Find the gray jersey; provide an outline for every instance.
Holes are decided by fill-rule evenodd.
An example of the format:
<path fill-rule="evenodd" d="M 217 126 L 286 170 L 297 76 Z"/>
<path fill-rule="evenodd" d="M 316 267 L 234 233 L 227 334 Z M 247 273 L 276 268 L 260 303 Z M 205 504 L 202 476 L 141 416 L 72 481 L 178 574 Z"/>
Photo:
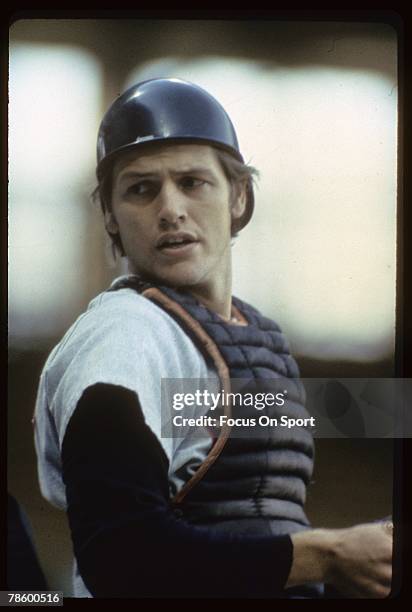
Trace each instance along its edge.
<path fill-rule="evenodd" d="M 38 469 L 41 492 L 50 503 L 63 510 L 67 508 L 65 490 L 61 470 L 61 448 L 67 425 L 85 389 L 97 383 L 118 385 L 135 392 L 138 397 L 147 424 L 159 440 L 169 461 L 169 481 L 172 496 L 187 481 L 206 456 L 211 446 L 211 437 L 187 435 L 183 438 L 162 437 L 161 390 L 161 378 L 214 379 L 215 391 L 220 387 L 216 373 L 208 367 L 203 357 L 191 340 L 171 317 L 160 308 L 131 289 L 121 289 L 117 291 L 102 293 L 91 302 L 85 313 L 81 315 L 50 354 L 41 376 L 35 411 L 35 443 L 38 460 Z M 90 596 L 75 568 L 74 596 Z"/>

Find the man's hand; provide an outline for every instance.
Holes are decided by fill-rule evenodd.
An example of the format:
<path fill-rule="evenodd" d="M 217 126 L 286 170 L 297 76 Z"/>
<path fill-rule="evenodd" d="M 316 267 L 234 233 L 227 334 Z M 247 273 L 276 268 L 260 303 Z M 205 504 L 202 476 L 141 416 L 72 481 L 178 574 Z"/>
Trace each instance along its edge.
<path fill-rule="evenodd" d="M 286 587 L 290 587 L 308 582 L 323 582 L 331 584 L 346 597 L 373 598 L 382 598 L 388 596 L 390 592 L 392 571 L 392 529 L 388 523 L 361 524 L 354 527 L 336 530 L 320 529 L 298 533 L 291 536 L 294 548 L 293 561 Z"/>

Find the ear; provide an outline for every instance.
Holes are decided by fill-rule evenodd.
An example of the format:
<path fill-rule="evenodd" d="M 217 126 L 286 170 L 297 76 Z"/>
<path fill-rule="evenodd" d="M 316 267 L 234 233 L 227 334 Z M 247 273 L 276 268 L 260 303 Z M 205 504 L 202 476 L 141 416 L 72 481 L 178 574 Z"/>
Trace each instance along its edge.
<path fill-rule="evenodd" d="M 112 211 L 105 211 L 104 217 L 105 221 L 105 227 L 109 234 L 116 234 L 119 232 L 119 228 L 116 220 Z"/>
<path fill-rule="evenodd" d="M 238 182 L 233 187 L 232 201 L 231 210 L 231 216 L 233 222 L 241 218 L 245 212 L 247 204 L 247 189 L 246 182 Z"/>

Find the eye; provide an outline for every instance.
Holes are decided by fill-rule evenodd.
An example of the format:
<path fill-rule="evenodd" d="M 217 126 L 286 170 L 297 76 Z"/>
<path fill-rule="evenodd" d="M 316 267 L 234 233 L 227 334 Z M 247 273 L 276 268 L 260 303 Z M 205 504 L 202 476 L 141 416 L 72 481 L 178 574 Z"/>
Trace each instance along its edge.
<path fill-rule="evenodd" d="M 190 190 L 195 189 L 202 186 L 202 185 L 206 183 L 206 181 L 190 176 L 186 176 L 181 179 L 180 183 L 183 188 L 183 189 Z"/>
<path fill-rule="evenodd" d="M 136 195 L 141 196 L 146 195 L 153 189 L 153 185 L 151 181 L 145 180 L 134 183 L 128 187 L 126 191 L 126 195 Z"/>

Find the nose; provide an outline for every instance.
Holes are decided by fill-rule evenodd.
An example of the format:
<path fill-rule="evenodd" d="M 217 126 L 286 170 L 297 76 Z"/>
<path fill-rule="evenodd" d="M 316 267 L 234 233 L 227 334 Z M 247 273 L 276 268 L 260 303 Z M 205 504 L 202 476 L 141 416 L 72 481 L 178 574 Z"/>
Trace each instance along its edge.
<path fill-rule="evenodd" d="M 172 181 L 165 181 L 162 186 L 158 194 L 158 201 L 159 205 L 158 216 L 160 226 L 172 225 L 176 225 L 179 221 L 183 221 L 187 216 L 185 196 Z"/>

